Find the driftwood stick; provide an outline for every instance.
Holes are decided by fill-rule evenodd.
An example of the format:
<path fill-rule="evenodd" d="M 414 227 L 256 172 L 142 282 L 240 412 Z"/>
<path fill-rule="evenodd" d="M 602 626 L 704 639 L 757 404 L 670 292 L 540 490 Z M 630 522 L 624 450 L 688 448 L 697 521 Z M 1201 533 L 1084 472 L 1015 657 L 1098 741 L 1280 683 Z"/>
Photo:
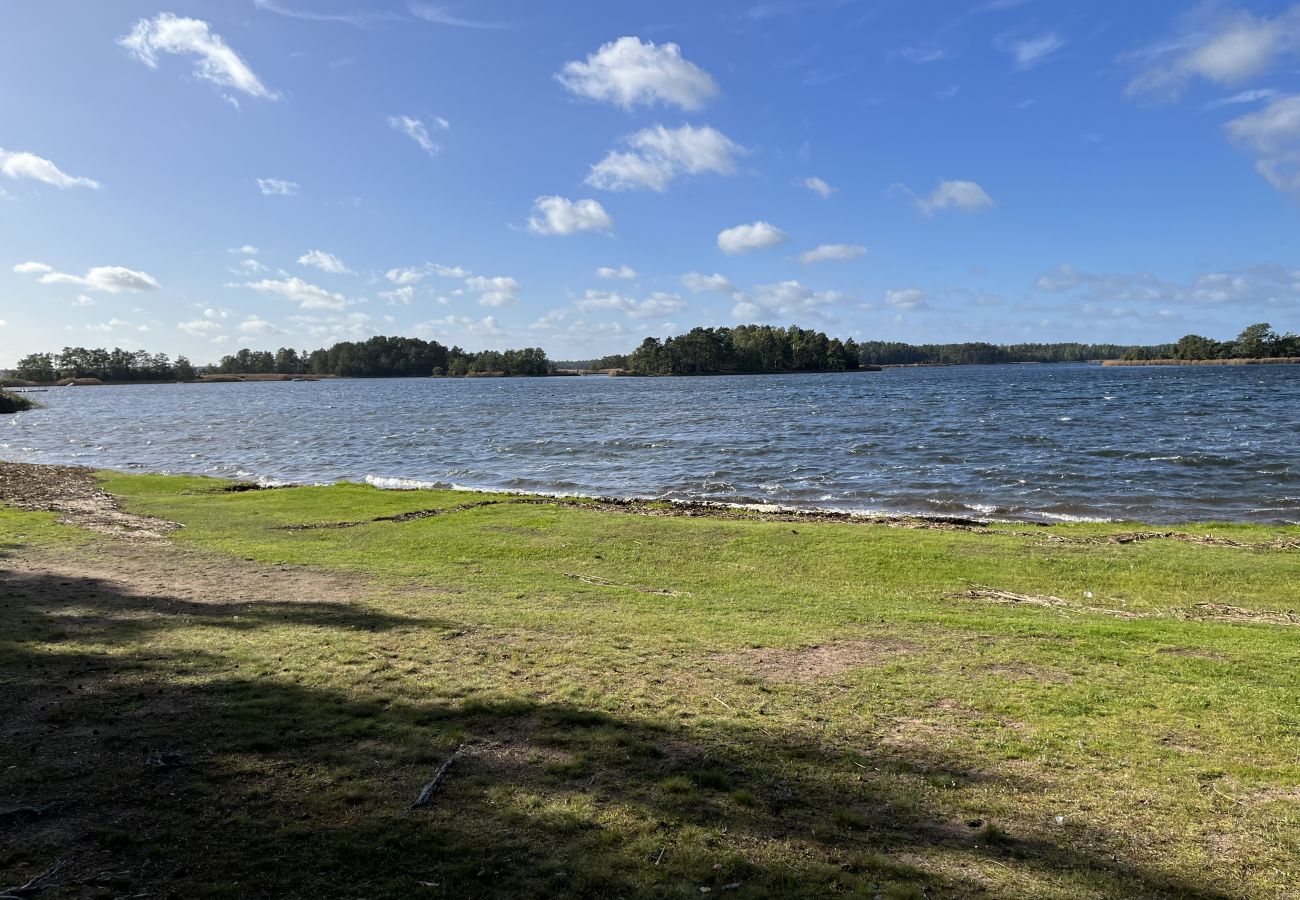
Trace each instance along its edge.
<path fill-rule="evenodd" d="M 55 800 L 50 802 L 16 807 L 0 811 L 0 821 L 7 818 L 27 816 L 38 817 L 50 811 L 67 804 L 66 800 Z"/>
<path fill-rule="evenodd" d="M 419 795 L 410 808 L 414 809 L 429 805 L 440 786 L 450 767 L 460 754 L 464 745 L 460 744 L 436 771 L 432 779 L 424 786 Z"/>
<path fill-rule="evenodd" d="M 0 900 L 24 900 L 39 893 L 45 889 L 45 882 L 51 878 L 66 865 L 67 860 L 61 860 L 49 869 L 35 876 L 24 884 L 0 890 Z"/>

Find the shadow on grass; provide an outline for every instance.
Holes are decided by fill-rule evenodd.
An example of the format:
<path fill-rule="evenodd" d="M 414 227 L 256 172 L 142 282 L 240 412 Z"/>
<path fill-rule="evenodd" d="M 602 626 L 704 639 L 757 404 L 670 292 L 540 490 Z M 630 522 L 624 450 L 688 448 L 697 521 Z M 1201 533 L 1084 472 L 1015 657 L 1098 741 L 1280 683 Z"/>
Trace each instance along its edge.
<path fill-rule="evenodd" d="M 1214 889 L 1124 862 L 1117 837 L 1079 827 L 1024 836 L 971 825 L 923 786 L 986 777 L 961 759 L 878 748 L 852 753 L 820 745 L 804 733 L 778 734 L 732 724 L 679 724 L 532 699 L 521 686 L 518 696 L 481 697 L 457 686 L 457 670 L 443 671 L 436 696 L 413 696 L 376 648 L 405 634 L 451 628 L 448 622 L 383 614 L 360 606 L 325 602 L 210 604 L 128 594 L 108 582 L 0 574 L 0 760 L 0 889 L 66 861 L 44 896 L 413 897 L 699 897 L 703 888 L 730 896 L 964 896 L 984 890 L 971 868 L 990 861 L 1040 892 L 1136 897 L 1227 897 Z M 457 746 L 459 754 L 428 808 L 409 809 L 421 787 Z M 322 638 L 337 634 L 365 639 L 343 659 Z M 220 637 L 202 646 L 182 640 L 181 628 Z M 460 665 L 494 665 L 466 653 Z"/>

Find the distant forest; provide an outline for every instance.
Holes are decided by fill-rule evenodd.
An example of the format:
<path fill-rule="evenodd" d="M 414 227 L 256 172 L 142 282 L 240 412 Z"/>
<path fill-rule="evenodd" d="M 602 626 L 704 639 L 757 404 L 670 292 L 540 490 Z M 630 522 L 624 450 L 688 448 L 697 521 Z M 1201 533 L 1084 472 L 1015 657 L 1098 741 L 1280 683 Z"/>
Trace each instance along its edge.
<path fill-rule="evenodd" d="M 265 374 L 358 377 L 410 377 L 486 375 L 528 376 L 549 374 L 554 368 L 543 350 L 537 348 L 469 353 L 458 347 L 448 348 L 435 341 L 398 337 L 375 337 L 362 342 L 341 342 L 330 347 L 308 352 L 283 347 L 274 352 L 243 349 L 222 358 L 216 365 L 197 368 L 183 355 L 172 362 L 167 355 L 141 351 L 65 348 L 59 353 L 36 353 L 21 359 L 12 374 L 16 379 L 48 383 L 65 378 L 96 378 L 103 381 L 191 381 L 204 374 Z"/>
<path fill-rule="evenodd" d="M 1105 359 L 1144 360 L 1174 359 L 1198 360 L 1300 357 L 1300 335 L 1277 332 L 1266 322 L 1248 326 L 1234 340 L 1220 341 L 1192 333 L 1171 344 L 1153 346 L 1069 343 L 1029 343 L 1006 345 L 974 343 L 912 345 L 899 342 L 841 340 L 805 328 L 747 325 L 730 328 L 696 328 L 678 337 L 645 339 L 632 354 L 554 364 L 540 348 L 473 353 L 418 338 L 374 337 L 362 342 L 344 342 L 310 352 L 285 347 L 273 352 L 242 349 L 211 366 L 197 367 L 185 357 L 119 349 L 64 348 L 60 353 L 36 353 L 21 359 L 11 374 L 14 379 L 45 383 L 70 378 L 94 378 L 104 381 L 192 381 L 205 374 L 264 374 L 360 377 L 405 377 L 497 375 L 534 376 L 551 374 L 558 369 L 619 370 L 634 375 L 672 375 L 850 371 L 866 366 L 1084 362 Z"/>

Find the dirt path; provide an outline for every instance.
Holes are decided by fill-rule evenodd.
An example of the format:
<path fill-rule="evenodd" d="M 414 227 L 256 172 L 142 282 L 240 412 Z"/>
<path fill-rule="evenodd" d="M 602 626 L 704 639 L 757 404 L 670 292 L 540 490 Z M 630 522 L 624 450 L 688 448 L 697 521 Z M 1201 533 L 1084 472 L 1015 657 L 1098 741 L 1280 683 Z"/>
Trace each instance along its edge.
<path fill-rule="evenodd" d="M 135 515 L 119 509 L 116 499 L 102 489 L 89 468 L 0 463 L 0 501 L 27 510 L 60 512 L 60 520 L 113 538 L 84 548 L 25 548 L 21 554 L 0 558 L 0 592 L 21 599 L 57 599 L 65 604 L 83 600 L 94 606 L 107 595 L 133 598 L 142 613 L 154 606 L 158 612 L 173 611 L 177 603 L 234 604 L 244 602 L 351 603 L 377 593 L 373 581 L 362 576 L 325 572 L 299 566 L 271 565 L 179 548 L 167 536 L 183 526 L 161 519 Z"/>
<path fill-rule="evenodd" d="M 0 461 L 0 501 L 31 511 L 47 511 L 61 513 L 60 522 L 80 526 L 93 531 L 144 541 L 156 541 L 183 526 L 165 520 L 134 515 L 122 511 L 114 498 L 100 487 L 93 470 L 84 467 L 37 465 Z"/>

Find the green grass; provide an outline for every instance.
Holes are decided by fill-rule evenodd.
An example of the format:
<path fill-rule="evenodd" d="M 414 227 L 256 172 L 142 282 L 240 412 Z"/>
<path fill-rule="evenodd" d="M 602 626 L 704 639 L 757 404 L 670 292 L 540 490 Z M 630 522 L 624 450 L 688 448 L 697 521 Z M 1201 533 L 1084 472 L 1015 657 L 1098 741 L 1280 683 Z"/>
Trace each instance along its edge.
<path fill-rule="evenodd" d="M 242 610 L 70 611 L 57 604 L 0 603 L 0 660 L 12 685 L 71 674 L 95 695 L 64 698 L 43 713 L 52 729 L 99 729 L 142 758 L 143 748 L 175 747 L 186 766 L 113 772 L 136 792 L 115 815 L 97 816 L 96 852 L 117 860 L 151 860 L 162 892 L 192 896 L 555 896 L 631 897 L 768 896 L 1284 897 L 1300 878 L 1300 627 L 1188 619 L 1202 601 L 1278 614 L 1297 607 L 1300 551 L 1218 547 L 1163 539 L 1123 545 L 1086 542 L 1136 526 L 1003 527 L 979 534 L 844 524 L 653 516 L 532 503 L 453 508 L 500 497 L 451 492 L 383 492 L 358 484 L 233 493 L 204 478 L 104 475 L 128 510 L 184 523 L 172 539 L 201 558 L 314 567 L 365 576 L 373 587 L 325 606 L 252 602 Z M 0 509 L 6 552 L 76 540 L 65 553 L 112 552 L 43 516 Z M 18 883 L 68 835 L 52 830 L 0 855 Z M 973 584 L 1067 601 L 1065 606 L 1007 605 L 953 597 Z M 1262 544 L 1300 529 L 1202 525 L 1180 530 Z M 406 810 L 438 765 L 460 745 L 462 751 L 430 808 Z M 358 521 L 436 507 L 445 515 L 345 528 L 290 530 L 284 526 Z M 158 806 L 168 806 L 167 827 L 123 827 Z M 71 788 L 86 768 L 44 774 Z"/>

